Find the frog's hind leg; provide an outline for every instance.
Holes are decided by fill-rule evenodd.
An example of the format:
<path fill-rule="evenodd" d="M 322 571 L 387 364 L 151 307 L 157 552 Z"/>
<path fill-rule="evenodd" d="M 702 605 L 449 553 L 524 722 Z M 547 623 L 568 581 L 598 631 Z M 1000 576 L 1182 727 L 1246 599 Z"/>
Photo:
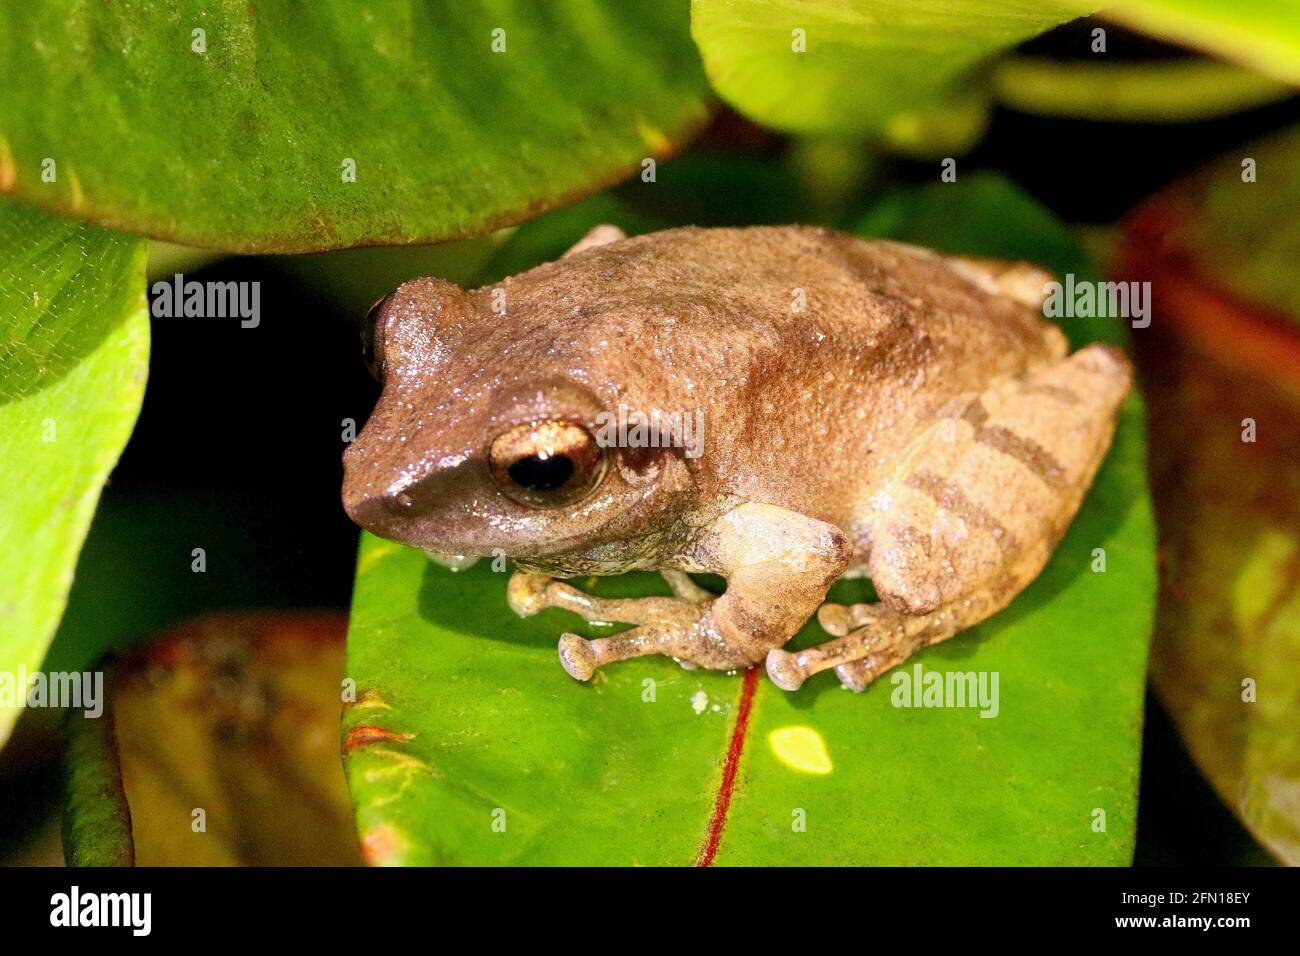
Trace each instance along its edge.
<path fill-rule="evenodd" d="M 1004 607 L 1040 572 L 1077 510 L 1110 443 L 1116 411 L 1130 384 L 1130 366 L 1120 353 L 1106 346 L 1090 346 L 1067 358 L 991 387 L 968 405 L 960 419 L 937 423 L 914 441 L 886 487 L 872 500 L 880 512 L 871 520 L 870 576 L 882 600 L 878 604 L 821 606 L 817 618 L 837 638 L 803 652 L 772 651 L 767 658 L 768 672 L 778 685 L 792 690 L 811 674 L 834 666 L 845 685 L 857 690 L 916 651 L 978 623 Z"/>
<path fill-rule="evenodd" d="M 956 602 L 926 613 L 915 614 L 892 606 L 886 601 L 848 606 L 827 603 L 819 612 L 818 620 L 828 632 L 837 635 L 834 639 L 801 651 L 791 652 L 778 649 L 770 652 L 765 665 L 773 682 L 787 691 L 798 689 L 809 676 L 834 667 L 843 686 L 860 692 L 879 675 L 906 660 L 920 649 L 943 640 L 995 613 L 1007 604 L 1019 589 L 1003 586 L 985 588 Z M 1032 580 L 1035 573 L 1011 572 L 1007 580 Z"/>

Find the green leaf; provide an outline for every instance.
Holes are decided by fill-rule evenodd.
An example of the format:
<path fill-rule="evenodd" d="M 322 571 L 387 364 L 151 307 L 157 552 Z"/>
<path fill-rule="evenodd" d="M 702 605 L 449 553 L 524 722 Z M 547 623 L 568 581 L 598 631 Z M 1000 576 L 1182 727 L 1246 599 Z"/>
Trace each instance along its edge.
<path fill-rule="evenodd" d="M 552 0 L 478 0 L 433 4 L 410 0 L 380 0 L 360 10 L 348 0 L 316 0 L 312 3 L 175 0 L 75 0 L 69 3 L 6 4 L 0 8 L 0 188 L 46 208 L 158 238 L 234 251 L 311 251 L 367 245 L 429 242 L 490 231 L 608 184 L 675 147 L 706 119 L 706 84 L 688 33 L 686 0 Z M 344 181 L 348 160 L 355 161 L 355 182 Z M 44 181 L 49 159 L 55 180 Z"/>
<path fill-rule="evenodd" d="M 103 484 L 129 436 L 140 407 L 147 371 L 149 330 L 144 287 L 146 244 L 133 238 L 57 218 L 7 202 L 0 204 L 0 474 L 0 664 L 0 675 L 38 668 L 63 611 L 77 558 Z M 0 744 L 7 738 L 25 694 L 0 697 Z"/>
<path fill-rule="evenodd" d="M 655 180 L 646 183 L 639 176 L 619 187 L 545 213 L 519 228 L 503 229 L 485 236 L 434 246 L 343 250 L 310 255 L 275 257 L 274 265 L 323 293 L 359 321 L 373 303 L 413 276 L 436 275 L 463 285 L 493 281 L 530 267 L 537 262 L 559 257 L 592 222 L 618 222 L 628 232 L 644 232 L 675 225 L 686 219 L 700 226 L 790 222 L 808 219 L 808 191 L 788 167 L 742 153 L 716 153 L 696 150 L 658 166 Z"/>
<path fill-rule="evenodd" d="M 1248 65 L 1292 84 L 1300 84 L 1300 5 L 1294 0 L 1255 0 L 1225 3 L 1221 0 L 1124 0 L 1104 12 L 1107 17 L 1173 42 L 1182 43 Z"/>
<path fill-rule="evenodd" d="M 125 793 L 111 707 L 94 719 L 79 711 L 69 711 L 65 716 L 66 756 L 66 809 L 63 822 L 63 843 L 66 863 L 71 866 L 129 866 L 135 864 L 135 850 L 130 809 Z"/>
<path fill-rule="evenodd" d="M 984 720 L 974 710 L 895 709 L 888 679 L 859 696 L 841 692 L 831 675 L 822 675 L 794 695 L 778 690 L 762 676 L 683 670 L 666 659 L 648 658 L 608 667 L 589 685 L 574 682 L 559 669 L 554 643 L 566 628 L 590 637 L 616 632 L 554 609 L 520 620 L 505 605 L 506 576 L 484 562 L 457 574 L 433 564 L 417 551 L 363 535 L 349 634 L 348 668 L 360 695 L 345 711 L 345 766 L 366 859 L 375 864 L 685 864 L 710 859 L 710 833 L 719 834 L 714 863 L 766 863 L 1126 863 L 1132 853 L 1146 649 L 1154 603 L 1154 534 L 1145 482 L 1142 407 L 1136 395 L 1126 404 L 1114 447 L 1082 509 L 1046 571 L 1004 614 L 916 658 L 927 669 L 999 672 L 1001 713 Z M 946 237 L 969 253 L 998 255 L 1013 250 L 1070 268 L 1084 259 L 1045 212 L 1003 181 L 974 179 L 886 200 L 875 229 L 935 243 Z M 610 597 L 668 593 L 658 575 L 576 580 L 575 584 Z M 832 597 L 868 599 L 865 582 L 839 582 Z M 825 638 L 814 622 L 795 639 L 804 645 Z M 1097 547 L 1106 550 L 1106 573 L 1092 572 Z M 1105 832 L 1094 831 L 1097 809 L 1105 811 Z M 793 831 L 801 810 L 807 831 Z"/>
<path fill-rule="evenodd" d="M 1269 104 L 1295 95 L 1292 86 L 1237 65 L 1195 58 L 1133 63 L 1064 61 L 1030 57 L 1009 57 L 995 67 L 992 80 L 997 101 L 1019 111 L 1091 120 L 1157 123 L 1173 123 L 1217 117 Z"/>
<path fill-rule="evenodd" d="M 753 120 L 790 132 L 841 134 L 882 139 L 901 150 L 930 156 L 971 146 L 984 131 L 989 95 L 979 67 L 991 57 L 1053 27 L 1098 8 L 1090 0 L 1026 3 L 1020 0 L 699 0 L 692 4 L 692 33 L 700 50 L 709 78 L 720 97 Z"/>
<path fill-rule="evenodd" d="M 64 853 L 70 865 L 348 865 L 360 862 L 339 760 L 337 732 L 343 673 L 344 619 L 338 612 L 208 614 L 169 631 L 152 644 L 134 648 L 108 672 L 108 703 L 102 716 L 71 710 L 67 722 L 69 741 Z"/>

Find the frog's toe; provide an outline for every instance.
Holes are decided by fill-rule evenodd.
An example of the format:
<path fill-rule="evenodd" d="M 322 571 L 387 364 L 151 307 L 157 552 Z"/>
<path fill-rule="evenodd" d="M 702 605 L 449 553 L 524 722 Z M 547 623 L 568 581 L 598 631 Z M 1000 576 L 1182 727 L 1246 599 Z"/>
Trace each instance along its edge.
<path fill-rule="evenodd" d="M 521 617 L 531 616 L 547 606 L 546 589 L 551 580 L 547 576 L 517 571 L 509 580 L 507 590 L 507 600 L 511 609 Z"/>
<path fill-rule="evenodd" d="M 845 605 L 828 602 L 821 605 L 817 612 L 817 618 L 820 625 L 826 632 L 834 636 L 843 636 L 849 633 L 854 627 L 849 608 Z"/>
<path fill-rule="evenodd" d="M 565 633 L 559 638 L 558 649 L 559 657 L 562 665 L 568 674 L 579 681 L 587 681 L 592 677 L 599 663 L 598 657 L 591 645 L 590 642 L 573 633 Z"/>
<path fill-rule="evenodd" d="M 874 674 L 870 667 L 863 661 L 853 661 L 841 664 L 835 667 L 835 672 L 843 687 L 855 693 L 860 693 L 864 691 L 874 678 Z"/>
<path fill-rule="evenodd" d="M 794 691 L 799 689 L 808 675 L 806 668 L 801 664 L 796 654 L 792 654 L 779 648 L 775 648 L 768 652 L 766 660 L 766 670 L 772 682 L 782 689 L 788 691 Z"/>

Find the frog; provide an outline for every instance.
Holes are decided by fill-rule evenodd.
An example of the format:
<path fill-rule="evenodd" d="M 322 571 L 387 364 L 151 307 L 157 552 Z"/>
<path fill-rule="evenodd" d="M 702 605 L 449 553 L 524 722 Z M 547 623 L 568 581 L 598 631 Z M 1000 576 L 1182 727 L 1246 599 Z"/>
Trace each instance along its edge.
<path fill-rule="evenodd" d="M 737 672 L 763 665 L 772 683 L 790 692 L 821 671 L 833 670 L 844 688 L 858 692 L 917 652 L 994 617 L 1039 575 L 1075 516 L 1109 447 L 1133 374 L 1122 350 L 1099 342 L 1071 351 L 1065 333 L 1042 314 L 1050 273 L 1033 264 L 957 255 L 810 226 L 680 227 L 628 237 L 615 226 L 601 224 L 560 257 L 497 283 L 470 290 L 437 276 L 409 280 L 375 305 L 364 324 L 367 360 L 383 387 L 370 419 L 344 453 L 343 508 L 359 526 L 458 568 L 489 556 L 511 559 L 505 600 L 522 617 L 553 607 L 628 630 L 591 640 L 566 630 L 558 638 L 559 662 L 579 682 L 616 662 L 662 654 L 685 666 Z M 695 454 L 679 442 L 646 440 L 643 428 L 609 433 L 610 415 L 629 410 L 698 416 Z M 595 596 L 572 580 L 634 570 L 659 572 L 669 594 L 617 599 Z M 836 580 L 869 577 L 876 599 L 857 604 L 826 600 Z M 814 616 L 826 638 L 801 650 L 785 645 Z M 726 588 L 715 594 L 691 576 L 720 575 Z"/>

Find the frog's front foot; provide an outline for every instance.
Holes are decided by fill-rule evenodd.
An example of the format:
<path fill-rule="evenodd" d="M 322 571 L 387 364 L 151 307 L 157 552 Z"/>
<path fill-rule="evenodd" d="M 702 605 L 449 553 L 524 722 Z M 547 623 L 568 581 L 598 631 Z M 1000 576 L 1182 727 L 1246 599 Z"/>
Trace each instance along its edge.
<path fill-rule="evenodd" d="M 568 609 L 593 622 L 621 622 L 636 626 L 614 637 L 586 640 L 569 633 L 561 638 L 558 650 L 565 669 L 578 680 L 587 680 L 602 664 L 653 654 L 669 655 L 681 663 L 719 670 L 742 669 L 763 660 L 769 650 L 786 642 L 823 601 L 828 586 L 846 569 L 852 550 L 843 532 L 835 526 L 770 505 L 747 503 L 733 508 L 699 531 L 689 548 L 691 565 L 719 574 L 727 580 L 726 592 L 716 597 L 696 584 L 680 569 L 661 572 L 674 596 L 603 600 L 556 580 L 521 571 L 509 584 L 510 603 L 520 614 L 531 614 L 547 606 Z"/>
<path fill-rule="evenodd" d="M 606 599 L 593 596 L 566 583 L 545 576 L 521 571 L 513 575 L 506 590 L 510 607 L 521 616 L 529 616 L 547 607 L 564 608 L 596 623 L 624 623 L 638 625 L 618 636 L 588 640 L 570 632 L 561 635 L 557 649 L 564 669 L 577 680 L 590 680 L 596 669 L 607 663 L 658 653 L 679 658 L 681 662 L 717 668 L 741 665 L 725 653 L 720 657 L 715 642 L 708 641 L 704 624 L 715 597 L 694 583 L 683 571 L 662 571 L 675 596 L 626 599 Z"/>
<path fill-rule="evenodd" d="M 521 617 L 531 616 L 549 605 L 546 598 L 546 587 L 554 580 L 543 575 L 520 571 L 512 574 L 507 587 L 507 602 L 511 609 Z"/>
<path fill-rule="evenodd" d="M 600 663 L 599 657 L 592 647 L 589 641 L 571 633 L 563 633 L 559 639 L 558 650 L 560 661 L 566 672 L 575 679 L 581 681 L 589 680 L 594 674 Z"/>
<path fill-rule="evenodd" d="M 830 634 L 837 637 L 844 636 L 855 628 L 863 625 L 867 620 L 861 616 L 860 610 L 870 606 L 865 604 L 847 605 L 830 602 L 826 602 L 820 606 L 817 612 L 817 619 L 820 626 Z"/>

